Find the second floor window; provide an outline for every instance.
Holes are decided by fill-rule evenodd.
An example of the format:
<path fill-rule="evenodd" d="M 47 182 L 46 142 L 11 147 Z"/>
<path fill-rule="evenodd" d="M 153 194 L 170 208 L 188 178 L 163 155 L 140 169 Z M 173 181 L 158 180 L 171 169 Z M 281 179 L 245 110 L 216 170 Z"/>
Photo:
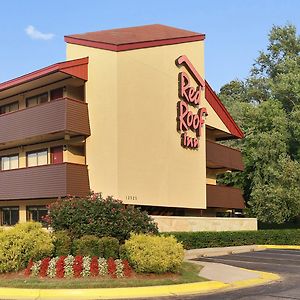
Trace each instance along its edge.
<path fill-rule="evenodd" d="M 40 150 L 42 151 L 31 152 L 27 153 L 27 167 L 37 166 L 44 165 L 48 164 L 48 151 L 46 150 Z"/>
<path fill-rule="evenodd" d="M 28 98 L 26 100 L 26 107 L 32 107 L 38 105 L 42 103 L 48 102 L 48 93 L 44 93 L 42 94 Z"/>
<path fill-rule="evenodd" d="M 1 170 L 5 170 L 16 169 L 19 167 L 19 156 L 17 155 L 11 155 L 9 156 L 5 156 L 1 157 Z"/>
<path fill-rule="evenodd" d="M 19 109 L 19 104 L 17 101 L 15 102 L 4 105 L 0 107 L 0 114 L 3 114 L 15 111 Z"/>

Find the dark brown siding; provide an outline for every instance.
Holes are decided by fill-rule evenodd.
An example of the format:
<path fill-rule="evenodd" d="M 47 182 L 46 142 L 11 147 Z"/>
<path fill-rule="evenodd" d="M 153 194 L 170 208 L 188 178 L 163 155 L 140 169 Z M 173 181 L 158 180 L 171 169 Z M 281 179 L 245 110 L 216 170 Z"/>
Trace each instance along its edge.
<path fill-rule="evenodd" d="M 68 163 L 64 163 L 60 164 L 56 164 L 33 167 L 4 171 L 0 171 L 0 200 L 9 200 L 47 198 L 63 197 L 68 195 L 85 196 L 89 193 L 89 180 L 87 166 L 83 165 Z"/>
<path fill-rule="evenodd" d="M 245 208 L 245 206 L 243 196 L 241 190 L 236 188 L 224 186 L 216 185 L 210 185 L 206 184 L 207 192 L 207 207 L 221 208 L 236 209 L 241 209 Z"/>
<path fill-rule="evenodd" d="M 4 143 L 20 141 L 20 143 L 26 141 L 26 139 L 45 135 L 53 133 L 62 132 L 72 134 L 89 136 L 90 132 L 87 103 L 65 98 L 45 103 L 37 106 L 6 114 L 0 116 L 0 144 Z"/>
<path fill-rule="evenodd" d="M 206 143 L 206 157 L 207 167 L 210 168 L 224 168 L 230 170 L 238 170 L 243 171 L 244 169 L 241 152 L 240 151 L 220 144 L 207 140 Z"/>

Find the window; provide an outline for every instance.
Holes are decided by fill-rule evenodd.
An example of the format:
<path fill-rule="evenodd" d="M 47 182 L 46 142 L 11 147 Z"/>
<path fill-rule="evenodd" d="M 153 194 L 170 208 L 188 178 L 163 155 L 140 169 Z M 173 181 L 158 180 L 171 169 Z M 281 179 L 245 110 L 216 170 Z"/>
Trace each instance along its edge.
<path fill-rule="evenodd" d="M 1 225 L 4 226 L 12 226 L 19 222 L 19 208 L 17 207 L 2 207 L 1 210 Z"/>
<path fill-rule="evenodd" d="M 48 102 L 48 93 L 45 93 L 32 97 L 26 99 L 26 107 L 32 107 L 38 105 L 42 103 Z"/>
<path fill-rule="evenodd" d="M 6 170 L 17 169 L 19 166 L 19 156 L 17 155 L 11 155 L 9 156 L 5 156 L 1 157 L 1 170 Z"/>
<path fill-rule="evenodd" d="M 44 165 L 48 164 L 48 151 L 46 150 L 39 150 L 41 151 L 31 152 L 27 153 L 27 167 L 37 166 Z"/>
<path fill-rule="evenodd" d="M 63 98 L 63 88 L 59 88 L 57 89 L 51 90 L 50 93 L 50 101 L 53 100 L 54 100 L 58 99 Z"/>
<path fill-rule="evenodd" d="M 40 222 L 44 225 L 46 225 L 46 224 L 43 219 L 48 213 L 48 208 L 47 210 L 46 206 L 28 206 L 27 209 L 27 221 L 35 221 Z"/>
<path fill-rule="evenodd" d="M 4 105 L 0 107 L 0 114 L 3 114 L 15 111 L 19 109 L 19 102 L 18 101 Z"/>

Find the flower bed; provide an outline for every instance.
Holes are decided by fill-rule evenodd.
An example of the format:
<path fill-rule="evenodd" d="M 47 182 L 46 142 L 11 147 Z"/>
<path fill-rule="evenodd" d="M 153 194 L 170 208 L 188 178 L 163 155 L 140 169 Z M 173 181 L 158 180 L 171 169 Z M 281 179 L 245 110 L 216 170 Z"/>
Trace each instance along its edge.
<path fill-rule="evenodd" d="M 132 270 L 127 260 L 115 259 L 110 258 L 107 260 L 103 258 L 84 256 L 75 256 L 70 255 L 64 256 L 50 258 L 48 257 L 38 261 L 34 262 L 31 259 L 24 273 L 24 276 L 56 278 L 77 278 L 84 277 L 109 276 L 112 278 L 117 278 L 130 277 L 132 274 Z"/>

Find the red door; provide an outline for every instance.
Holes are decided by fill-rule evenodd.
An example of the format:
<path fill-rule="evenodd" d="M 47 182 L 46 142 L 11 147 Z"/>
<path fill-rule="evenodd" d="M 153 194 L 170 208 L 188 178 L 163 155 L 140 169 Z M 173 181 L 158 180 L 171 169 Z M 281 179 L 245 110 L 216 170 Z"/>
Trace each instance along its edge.
<path fill-rule="evenodd" d="M 50 93 L 50 101 L 53 100 L 54 100 L 58 99 L 63 98 L 63 88 L 59 88 L 57 89 L 51 90 Z"/>
<path fill-rule="evenodd" d="M 56 164 L 63 163 L 63 147 L 61 146 L 57 147 L 55 147 L 51 148 L 51 164 Z"/>

